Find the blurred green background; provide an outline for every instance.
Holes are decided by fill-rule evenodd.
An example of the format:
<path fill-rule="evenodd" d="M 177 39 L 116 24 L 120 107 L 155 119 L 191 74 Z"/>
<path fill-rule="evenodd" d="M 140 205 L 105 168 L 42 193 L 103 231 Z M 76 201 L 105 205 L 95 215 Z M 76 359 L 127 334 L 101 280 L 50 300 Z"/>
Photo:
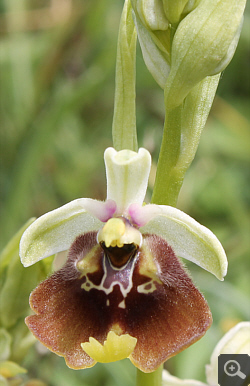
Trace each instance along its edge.
<path fill-rule="evenodd" d="M 32 216 L 39 216 L 76 198 L 85 197 L 105 199 L 106 185 L 103 153 L 106 147 L 112 146 L 111 129 L 112 124 L 117 36 L 120 16 L 123 4 L 123 0 L 0 0 L 0 76 L 1 110 L 0 137 L 0 174 L 1 184 L 0 241 L 2 249 L 16 231 Z M 205 380 L 204 364 L 208 363 L 213 347 L 222 335 L 238 321 L 249 320 L 250 218 L 250 108 L 249 100 L 250 82 L 250 8 L 248 4 L 241 37 L 235 56 L 229 66 L 222 75 L 217 94 L 195 159 L 187 174 L 179 199 L 178 207 L 212 230 L 221 241 L 228 255 L 229 269 L 225 282 L 219 282 L 210 274 L 191 264 L 187 265 L 196 283 L 207 298 L 214 317 L 214 324 L 202 340 L 166 363 L 166 368 L 178 377 Z M 41 354 L 34 347 L 26 357 L 24 364 L 28 367 L 30 376 L 39 378 L 49 385 L 54 386 L 80 385 L 127 386 L 133 385 L 135 370 L 128 360 L 113 364 L 104 365 L 98 364 L 91 370 L 74 371 L 67 368 L 63 359 L 53 354 Z M 146 69 L 138 46 L 137 57 L 137 120 L 139 145 L 147 148 L 152 154 L 154 163 L 150 180 L 149 199 L 161 140 L 164 117 L 163 93 Z"/>

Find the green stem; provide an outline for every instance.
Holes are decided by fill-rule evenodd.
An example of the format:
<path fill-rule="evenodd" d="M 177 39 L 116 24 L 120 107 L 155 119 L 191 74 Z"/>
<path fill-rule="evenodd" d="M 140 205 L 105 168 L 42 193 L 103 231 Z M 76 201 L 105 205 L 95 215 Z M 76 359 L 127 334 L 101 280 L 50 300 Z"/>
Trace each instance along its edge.
<path fill-rule="evenodd" d="M 183 180 L 183 174 L 177 166 L 180 150 L 181 131 L 182 105 L 181 105 L 169 111 L 167 111 L 164 126 L 164 130 L 161 148 L 160 152 L 154 189 L 152 199 L 152 203 L 176 206 L 178 196 Z"/>
<path fill-rule="evenodd" d="M 212 104 L 219 80 L 220 74 L 214 76 L 205 78 L 195 86 L 184 100 L 178 107 L 171 109 L 166 105 L 166 116 L 164 126 L 164 131 L 158 164 L 155 185 L 152 198 L 152 203 L 176 206 L 177 200 L 184 178 L 186 172 L 195 156 L 200 139 L 201 134 L 206 122 Z"/>
<path fill-rule="evenodd" d="M 155 371 L 151 373 L 145 373 L 137 369 L 137 381 L 136 385 L 139 386 L 162 386 L 162 375 L 163 365 L 162 365 Z"/>

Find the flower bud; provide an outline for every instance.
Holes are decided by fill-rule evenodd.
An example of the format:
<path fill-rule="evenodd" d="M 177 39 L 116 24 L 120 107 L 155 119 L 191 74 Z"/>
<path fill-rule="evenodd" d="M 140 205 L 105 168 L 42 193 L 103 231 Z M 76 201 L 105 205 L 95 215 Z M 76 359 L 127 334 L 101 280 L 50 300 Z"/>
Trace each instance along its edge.
<path fill-rule="evenodd" d="M 166 103 L 169 109 L 180 105 L 193 87 L 206 77 L 217 74 L 224 70 L 231 60 L 234 54 L 239 39 L 242 23 L 245 4 L 245 0 L 202 0 L 196 9 L 186 16 L 180 23 L 174 36 L 171 54 L 171 69 L 166 86 Z"/>
<path fill-rule="evenodd" d="M 170 23 L 174 25 L 178 23 L 183 18 L 194 9 L 195 9 L 201 0 L 174 0 L 176 1 L 168 0 L 162 0 L 165 14 L 169 22 Z"/>
<path fill-rule="evenodd" d="M 26 369 L 25 369 L 14 362 L 8 361 L 4 361 L 0 363 L 0 376 L 7 379 L 15 377 L 16 375 L 26 373 Z M 3 383 L 1 383 L 1 385 L 3 384 L 4 386 L 4 383 L 2 379 L 0 379 Z M 8 385 L 8 384 L 6 379 L 6 384 Z"/>
<path fill-rule="evenodd" d="M 148 69 L 160 87 L 164 88 L 166 83 L 170 68 L 170 26 L 165 14 L 162 1 L 160 0 L 132 0 L 134 22 L 136 26 L 138 37 L 140 44 L 144 61 Z"/>
<path fill-rule="evenodd" d="M 131 0 L 134 11 L 134 18 L 145 63 L 155 80 L 162 88 L 166 88 L 167 100 L 170 109 L 180 105 L 191 89 L 207 76 L 215 75 L 223 71 L 232 59 L 239 39 L 246 0 L 178 0 L 174 1 L 168 0 Z"/>
<path fill-rule="evenodd" d="M 147 28 L 153 30 L 167 30 L 169 22 L 168 21 L 165 15 L 162 0 L 138 0 L 134 3 L 136 3 L 136 8 L 139 16 L 142 22 L 145 26 Z"/>

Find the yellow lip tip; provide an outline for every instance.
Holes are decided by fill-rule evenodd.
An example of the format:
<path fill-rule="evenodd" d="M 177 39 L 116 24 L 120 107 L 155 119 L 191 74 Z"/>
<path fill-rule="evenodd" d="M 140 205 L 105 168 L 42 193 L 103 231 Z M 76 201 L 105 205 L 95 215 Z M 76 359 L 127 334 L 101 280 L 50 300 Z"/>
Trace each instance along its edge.
<path fill-rule="evenodd" d="M 137 342 L 137 338 L 133 337 L 128 334 L 118 335 L 113 331 L 110 331 L 107 336 L 107 339 L 105 340 L 103 345 L 94 338 L 92 337 L 89 338 L 89 342 L 82 343 L 81 346 L 84 351 L 94 360 L 101 363 L 105 363 L 112 362 L 127 358 L 131 355 L 135 347 Z"/>

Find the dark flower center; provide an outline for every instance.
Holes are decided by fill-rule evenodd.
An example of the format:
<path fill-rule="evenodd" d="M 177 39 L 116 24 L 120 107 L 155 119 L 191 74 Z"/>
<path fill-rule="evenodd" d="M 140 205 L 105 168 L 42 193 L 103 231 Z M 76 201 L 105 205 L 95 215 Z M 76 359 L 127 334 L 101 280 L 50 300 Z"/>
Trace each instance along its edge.
<path fill-rule="evenodd" d="M 101 242 L 100 244 L 103 249 L 105 253 L 108 257 L 111 263 L 114 267 L 119 268 L 123 267 L 128 262 L 131 257 L 135 255 L 136 251 L 138 250 L 138 246 L 132 243 L 130 244 L 125 244 L 121 247 L 115 246 L 116 247 L 109 246 L 111 247 L 106 247 L 105 243 Z"/>

